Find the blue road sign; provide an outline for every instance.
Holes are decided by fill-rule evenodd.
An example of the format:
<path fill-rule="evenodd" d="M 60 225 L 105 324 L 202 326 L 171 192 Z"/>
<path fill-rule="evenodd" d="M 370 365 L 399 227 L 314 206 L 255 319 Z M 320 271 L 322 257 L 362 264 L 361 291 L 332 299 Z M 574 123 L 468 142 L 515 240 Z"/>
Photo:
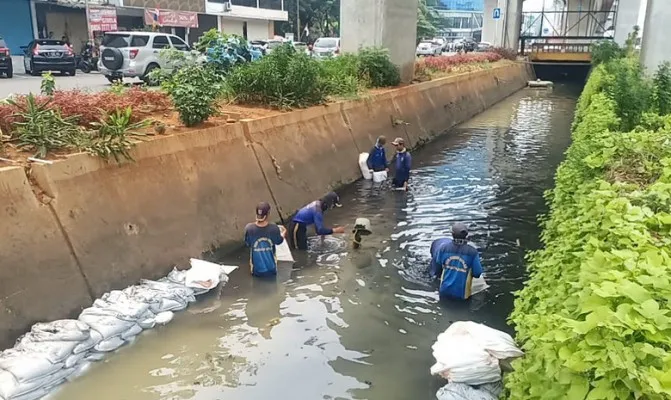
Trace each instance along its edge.
<path fill-rule="evenodd" d="M 501 15 L 501 9 L 499 8 L 494 8 L 493 13 L 493 19 L 498 20 L 496 19 L 500 19 Z"/>

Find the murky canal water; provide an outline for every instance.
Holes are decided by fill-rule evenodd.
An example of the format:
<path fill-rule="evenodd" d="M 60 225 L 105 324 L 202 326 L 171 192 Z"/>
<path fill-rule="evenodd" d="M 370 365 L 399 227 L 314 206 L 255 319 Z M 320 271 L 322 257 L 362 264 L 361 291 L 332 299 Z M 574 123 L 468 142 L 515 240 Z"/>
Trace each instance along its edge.
<path fill-rule="evenodd" d="M 221 295 L 210 294 L 181 314 L 168 326 L 144 333 L 135 343 L 93 366 L 87 375 L 57 392 L 55 399 L 135 400 L 140 399 L 246 400 L 273 399 L 313 400 L 326 399 L 432 399 L 443 381 L 428 374 L 433 361 L 430 348 L 438 334 L 454 320 L 474 320 L 507 331 L 506 318 L 512 307 L 512 291 L 521 287 L 524 279 L 524 252 L 539 245 L 536 215 L 545 211 L 541 193 L 552 185 L 553 174 L 569 141 L 569 129 L 578 88 L 557 85 L 553 92 L 523 90 L 415 154 L 411 193 L 406 194 L 373 188 L 368 182 L 359 182 L 341 193 L 344 207 L 327 214 L 327 222 L 352 225 L 356 217 L 370 217 L 373 229 L 360 251 L 352 251 L 346 236 L 313 241 L 313 251 L 298 257 L 296 265 L 282 265 L 276 281 L 251 280 L 245 267 L 235 273 Z M 449 233 L 452 222 L 466 221 L 471 229 L 471 239 L 479 246 L 490 289 L 466 302 L 440 303 L 427 272 L 430 242 Z M 242 252 L 222 261 L 228 264 L 246 265 L 248 253 Z"/>

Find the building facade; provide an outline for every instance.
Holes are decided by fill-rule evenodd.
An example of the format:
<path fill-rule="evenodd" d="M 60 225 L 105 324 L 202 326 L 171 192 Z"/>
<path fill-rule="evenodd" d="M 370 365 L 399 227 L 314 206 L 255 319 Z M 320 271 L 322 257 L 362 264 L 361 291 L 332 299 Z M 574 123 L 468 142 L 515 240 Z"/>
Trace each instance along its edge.
<path fill-rule="evenodd" d="M 453 40 L 466 37 L 473 37 L 475 40 L 480 41 L 482 29 L 484 8 L 484 0 L 440 0 L 438 6 L 434 9 L 440 18 L 441 24 L 441 35 Z"/>
<path fill-rule="evenodd" d="M 224 32 L 238 34 L 251 40 L 272 38 L 275 32 L 274 25 L 276 21 L 288 21 L 288 13 L 284 8 L 284 0 L 88 0 L 89 7 L 113 7 L 116 11 L 117 30 L 133 30 L 154 29 L 179 35 L 189 43 L 195 43 L 203 33 L 211 29 L 217 29 Z M 4 37 L 13 55 L 22 55 L 20 47 L 26 45 L 35 38 L 66 38 L 78 53 L 90 37 L 86 16 L 85 0 L 3 0 L 0 16 L 0 37 Z M 103 32 L 93 32 L 97 36 Z"/>

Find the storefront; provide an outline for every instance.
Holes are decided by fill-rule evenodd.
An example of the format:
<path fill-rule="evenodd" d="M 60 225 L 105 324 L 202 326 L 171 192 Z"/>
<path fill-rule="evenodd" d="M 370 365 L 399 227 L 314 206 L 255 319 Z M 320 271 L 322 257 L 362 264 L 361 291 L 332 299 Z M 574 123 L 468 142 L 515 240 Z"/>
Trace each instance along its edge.
<path fill-rule="evenodd" d="M 33 19 L 31 8 L 30 0 L 13 0 L 11 1 L 2 1 L 0 7 L 0 36 L 5 40 L 13 55 L 23 55 L 20 46 L 25 46 L 34 38 Z"/>

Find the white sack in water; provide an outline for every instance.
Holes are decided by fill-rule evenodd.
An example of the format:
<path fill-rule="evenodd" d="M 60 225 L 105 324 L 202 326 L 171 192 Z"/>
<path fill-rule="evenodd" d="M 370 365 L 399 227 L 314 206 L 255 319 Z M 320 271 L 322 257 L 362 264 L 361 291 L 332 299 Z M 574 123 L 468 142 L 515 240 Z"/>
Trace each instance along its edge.
<path fill-rule="evenodd" d="M 192 258 L 190 261 L 192 267 L 186 272 L 185 281 L 185 286 L 202 289 L 211 289 L 219 285 L 222 274 L 226 276 L 238 268 L 234 266 L 227 266 Z"/>
<path fill-rule="evenodd" d="M 95 351 L 100 352 L 110 352 L 115 350 L 125 344 L 125 341 L 119 336 L 117 336 L 104 340 L 94 347 Z"/>
<path fill-rule="evenodd" d="M 291 252 L 288 244 L 286 240 L 284 240 L 280 245 L 276 246 L 276 256 L 278 261 L 287 262 L 294 262 L 294 259 Z"/>
<path fill-rule="evenodd" d="M 66 359 L 65 362 L 65 368 L 71 368 L 75 366 L 81 361 L 85 359 L 87 355 L 87 353 L 80 353 L 78 354 L 73 354 Z"/>
<path fill-rule="evenodd" d="M 437 391 L 436 396 L 438 400 L 497 400 L 499 395 L 494 392 L 489 391 L 487 387 L 492 385 L 486 385 L 476 388 L 460 383 L 449 383 Z"/>
<path fill-rule="evenodd" d="M 142 329 L 144 328 L 140 327 L 137 323 L 130 328 L 126 331 L 121 334 L 121 338 L 124 340 L 128 340 L 136 336 L 144 330 Z"/>
<path fill-rule="evenodd" d="M 372 172 L 373 182 L 378 183 L 380 183 L 386 181 L 388 176 L 386 171 L 381 171 L 377 172 Z"/>
<path fill-rule="evenodd" d="M 486 290 L 490 287 L 486 282 L 483 275 L 482 277 L 472 279 L 471 288 L 471 295 L 475 295 L 476 294 L 482 292 Z"/>
<path fill-rule="evenodd" d="M 155 323 L 161 325 L 165 325 L 170 322 L 171 322 L 174 317 L 174 313 L 167 311 L 168 312 L 163 312 L 156 315 L 155 319 Z"/>
<path fill-rule="evenodd" d="M 366 180 L 370 180 L 374 177 L 367 165 L 367 162 L 369 155 L 368 153 L 361 153 L 359 156 L 359 165 L 362 175 L 362 177 Z"/>
<path fill-rule="evenodd" d="M 58 320 L 47 323 L 37 323 L 32 326 L 31 331 L 32 340 L 36 342 L 47 341 L 83 341 L 89 338 L 89 326 L 77 320 Z"/>

